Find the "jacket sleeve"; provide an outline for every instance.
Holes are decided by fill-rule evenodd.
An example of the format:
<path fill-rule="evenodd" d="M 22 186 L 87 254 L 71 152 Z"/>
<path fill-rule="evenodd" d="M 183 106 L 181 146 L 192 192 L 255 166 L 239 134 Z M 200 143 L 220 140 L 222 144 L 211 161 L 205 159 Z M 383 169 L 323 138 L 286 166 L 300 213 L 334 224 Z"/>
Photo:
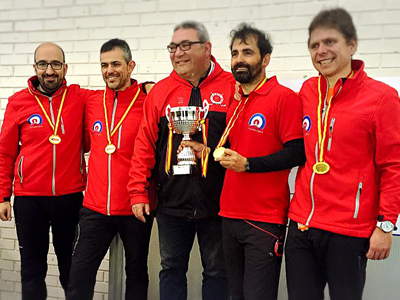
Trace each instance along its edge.
<path fill-rule="evenodd" d="M 384 219 L 390 221 L 395 225 L 400 211 L 400 117 L 400 100 L 395 90 L 392 89 L 384 95 L 373 117 L 375 142 L 376 144 L 375 161 L 380 176 L 379 189 L 379 215 L 383 215 Z"/>
<path fill-rule="evenodd" d="M 131 167 L 129 173 L 130 179 L 128 185 L 128 190 L 131 200 L 131 205 L 142 203 L 149 204 L 148 190 L 149 186 L 149 181 L 151 176 L 151 172 L 154 167 L 156 159 L 156 142 L 158 138 L 158 132 L 159 114 L 155 105 L 155 94 L 153 89 L 146 98 L 144 102 L 144 115 L 135 142 L 134 151 L 131 162 Z"/>
<path fill-rule="evenodd" d="M 4 198 L 10 197 L 12 193 L 12 185 L 14 177 L 14 165 L 18 154 L 19 144 L 19 129 L 17 117 L 17 113 L 16 109 L 12 100 L 9 100 L 8 104 L 6 108 L 4 119 L 1 130 L 0 135 L 0 202 L 4 202 Z"/>

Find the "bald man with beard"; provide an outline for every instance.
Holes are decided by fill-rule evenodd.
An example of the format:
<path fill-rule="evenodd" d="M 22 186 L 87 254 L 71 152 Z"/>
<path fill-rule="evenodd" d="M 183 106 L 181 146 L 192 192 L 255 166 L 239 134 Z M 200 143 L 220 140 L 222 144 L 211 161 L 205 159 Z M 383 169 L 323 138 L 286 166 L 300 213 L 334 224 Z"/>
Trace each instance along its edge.
<path fill-rule="evenodd" d="M 32 299 L 37 300 L 46 299 L 47 295 L 45 279 L 47 271 L 47 259 L 49 244 L 49 231 L 51 226 L 53 244 L 57 258 L 61 284 L 65 291 L 68 285 L 72 248 L 79 211 L 82 206 L 82 192 L 85 187 L 86 177 L 82 146 L 84 100 L 91 95 L 90 91 L 82 89 L 77 85 L 67 85 L 65 78 L 68 68 L 63 50 L 57 45 L 52 43 L 43 43 L 35 50 L 33 67 L 36 75 L 28 79 L 28 87 L 16 93 L 9 98 L 0 135 L 0 220 L 11 221 L 11 208 L 10 197 L 14 194 L 14 212 L 21 259 L 22 299 L 27 300 Z"/>

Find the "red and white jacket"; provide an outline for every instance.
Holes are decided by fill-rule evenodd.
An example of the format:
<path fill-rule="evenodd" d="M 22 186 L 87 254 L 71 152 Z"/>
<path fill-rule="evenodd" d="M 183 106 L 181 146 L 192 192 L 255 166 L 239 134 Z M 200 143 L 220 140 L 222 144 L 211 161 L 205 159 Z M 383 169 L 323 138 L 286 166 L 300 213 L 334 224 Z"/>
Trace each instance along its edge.
<path fill-rule="evenodd" d="M 279 84 L 275 76 L 267 81 L 260 89 L 251 92 L 245 107 L 239 116 L 229 134 L 231 149 L 246 157 L 261 157 L 283 150 L 283 144 L 289 141 L 302 138 L 301 122 L 302 112 L 299 97 L 291 90 Z M 221 210 L 219 214 L 224 217 L 250 220 L 280 224 L 286 224 L 290 196 L 288 182 L 289 169 L 280 171 L 259 173 L 249 172 L 237 172 L 227 169 L 221 197 Z M 229 108 L 227 116 L 227 124 L 238 104 L 236 100 Z"/>
<path fill-rule="evenodd" d="M 54 125 L 65 88 L 67 90 L 58 130 L 62 142 L 56 146 L 49 142 L 49 137 L 54 133 L 35 98 L 27 88 L 18 92 L 9 98 L 0 135 L 0 203 L 6 197 L 10 197 L 12 193 L 12 187 L 14 178 L 14 196 L 55 196 L 73 193 L 84 190 L 86 178 L 82 147 L 83 115 L 85 100 L 92 92 L 81 88 L 77 85 L 66 86 L 65 80 L 60 88 L 50 97 L 41 94 L 37 89 L 39 83 L 36 75 L 28 80 L 28 85 L 33 94 L 38 97 Z"/>
<path fill-rule="evenodd" d="M 396 223 L 400 208 L 400 102 L 397 92 L 386 84 L 369 78 L 364 71 L 363 61 L 354 60 L 351 65 L 355 75 L 344 82 L 341 78 L 334 87 L 332 102 L 327 121 L 328 127 L 324 146 L 324 161 L 330 165 L 329 172 L 322 175 L 314 174 L 313 167 L 319 154 L 317 122 L 318 92 L 318 77 L 311 78 L 303 84 L 300 94 L 303 107 L 303 130 L 307 160 L 305 166 L 299 169 L 296 181 L 295 194 L 290 205 L 289 218 L 308 226 L 344 235 L 366 238 L 370 237 L 376 225 L 378 215 L 383 215 L 384 219 Z M 322 101 L 326 102 L 327 88 L 327 80 L 322 76 L 321 81 Z"/>
<path fill-rule="evenodd" d="M 168 104 L 172 107 L 184 106 L 188 105 L 193 86 L 173 71 L 170 76 L 160 81 L 153 87 L 146 100 L 144 108 L 145 114 L 136 141 L 132 163 L 128 188 L 131 198 L 131 204 L 142 203 L 148 203 L 148 181 L 151 176 L 156 176 L 160 184 L 158 195 L 157 212 L 178 217 L 200 219 L 217 215 L 219 210 L 219 200 L 225 173 L 225 169 L 211 157 L 208 162 L 208 172 L 206 178 L 201 177 L 200 171 L 184 176 L 167 175 L 164 168 L 169 134 L 168 123 L 165 111 Z M 209 111 L 206 121 L 208 147 L 215 148 L 226 126 L 226 113 L 234 95 L 235 81 L 231 73 L 225 72 L 212 56 L 213 66 L 209 75 L 200 83 L 199 87 L 203 101 L 207 100 L 209 104 Z M 171 166 L 176 164 L 176 151 L 182 139 L 182 134 L 173 134 L 172 161 Z M 196 132 L 191 139 L 203 143 L 202 132 Z"/>
<path fill-rule="evenodd" d="M 117 147 L 116 151 L 112 154 L 107 154 L 104 149 L 108 144 L 107 133 L 103 103 L 103 95 L 104 91 L 97 91 L 95 95 L 89 98 L 86 105 L 85 114 L 85 135 L 90 137 L 90 154 L 88 166 L 88 182 L 85 193 L 83 206 L 105 215 L 133 215 L 131 208 L 130 199 L 127 188 L 129 178 L 128 175 L 136 137 L 143 115 L 143 105 L 146 94 L 144 91 L 144 84 L 138 84 L 136 80 L 131 79 L 132 85 L 123 91 L 116 92 L 106 87 L 106 104 L 108 116 L 108 123 L 111 132 L 121 119 L 140 87 L 140 92 L 134 103 L 120 127 L 111 138 L 112 143 Z"/>

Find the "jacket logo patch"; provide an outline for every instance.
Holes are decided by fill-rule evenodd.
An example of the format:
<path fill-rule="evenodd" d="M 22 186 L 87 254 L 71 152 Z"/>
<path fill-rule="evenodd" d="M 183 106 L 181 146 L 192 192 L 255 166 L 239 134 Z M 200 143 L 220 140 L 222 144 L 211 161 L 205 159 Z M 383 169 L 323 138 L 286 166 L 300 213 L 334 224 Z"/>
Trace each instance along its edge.
<path fill-rule="evenodd" d="M 27 120 L 30 125 L 40 125 L 44 122 L 43 121 L 42 117 L 38 114 L 34 114 L 27 119 L 29 120 Z"/>
<path fill-rule="evenodd" d="M 212 104 L 223 106 L 226 106 L 225 104 L 223 105 L 223 103 L 224 99 L 223 94 L 217 93 L 213 93 L 211 92 L 210 100 Z"/>
<path fill-rule="evenodd" d="M 308 132 L 310 131 L 311 127 L 311 119 L 307 114 L 303 119 L 302 126 L 303 130 L 307 131 Z"/>
<path fill-rule="evenodd" d="M 249 123 L 248 123 L 250 127 L 257 128 L 263 130 L 266 124 L 266 120 L 264 116 L 260 113 L 256 113 L 250 118 Z"/>
<path fill-rule="evenodd" d="M 101 133 L 103 128 L 103 126 L 101 122 L 100 121 L 96 121 L 93 125 L 92 129 L 93 131 L 94 132 Z"/>

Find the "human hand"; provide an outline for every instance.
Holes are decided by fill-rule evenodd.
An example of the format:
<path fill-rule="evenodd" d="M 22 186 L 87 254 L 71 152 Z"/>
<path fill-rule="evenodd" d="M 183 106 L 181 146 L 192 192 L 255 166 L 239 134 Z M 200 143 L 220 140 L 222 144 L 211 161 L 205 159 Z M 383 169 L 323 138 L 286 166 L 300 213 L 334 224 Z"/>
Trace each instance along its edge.
<path fill-rule="evenodd" d="M 11 206 L 10 201 L 5 201 L 0 203 L 0 219 L 3 221 L 11 221 L 11 210 L 12 210 Z"/>
<path fill-rule="evenodd" d="M 140 203 L 132 205 L 132 211 L 136 218 L 143 222 L 144 223 L 146 223 L 146 218 L 145 220 L 144 212 L 146 215 L 150 215 L 150 208 L 149 204 L 143 203 Z"/>
<path fill-rule="evenodd" d="M 369 250 L 366 255 L 367 258 L 373 260 L 380 260 L 385 259 L 389 256 L 391 248 L 392 240 L 392 232 L 388 233 L 383 232 L 380 228 L 376 227 L 370 239 L 370 246 Z"/>
<path fill-rule="evenodd" d="M 184 147 L 191 147 L 197 159 L 201 159 L 203 151 L 205 147 L 204 144 L 194 141 L 181 141 L 181 143 L 178 148 L 177 152 L 178 154 L 182 151 Z M 211 151 L 209 147 L 207 147 L 207 151 L 208 153 Z"/>
<path fill-rule="evenodd" d="M 245 170 L 245 163 L 247 162 L 247 158 L 234 151 L 230 149 L 225 149 L 223 155 L 214 160 L 219 161 L 222 166 L 228 169 L 232 170 L 236 172 L 244 172 Z"/>

